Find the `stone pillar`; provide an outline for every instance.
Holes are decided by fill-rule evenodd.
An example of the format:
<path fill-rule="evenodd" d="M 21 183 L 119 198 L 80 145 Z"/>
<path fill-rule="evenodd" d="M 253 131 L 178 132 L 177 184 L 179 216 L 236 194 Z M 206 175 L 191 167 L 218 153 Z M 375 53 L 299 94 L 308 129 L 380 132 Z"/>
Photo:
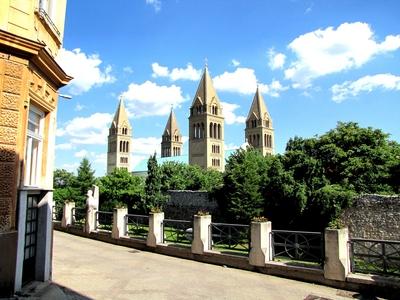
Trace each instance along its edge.
<path fill-rule="evenodd" d="M 271 241 L 270 242 L 271 236 L 272 224 L 269 220 L 268 222 L 251 222 L 251 247 L 249 255 L 249 264 L 256 266 L 265 266 L 266 262 L 270 261 Z"/>
<path fill-rule="evenodd" d="M 324 277 L 327 279 L 342 281 L 345 281 L 347 275 L 348 275 L 350 267 L 350 258 L 348 244 L 349 237 L 348 232 L 348 228 L 341 229 L 325 229 L 325 256 L 324 273 Z"/>
<path fill-rule="evenodd" d="M 114 208 L 113 213 L 112 235 L 112 239 L 113 238 L 117 239 L 126 235 L 126 230 L 125 217 L 128 213 L 128 209 L 126 208 Z"/>
<path fill-rule="evenodd" d="M 192 245 L 191 249 L 193 254 L 202 254 L 206 251 L 210 250 L 211 246 L 210 242 L 210 231 L 211 219 L 211 215 L 195 215 L 193 225 L 193 238 Z"/>
<path fill-rule="evenodd" d="M 159 212 L 161 213 L 150 213 L 149 218 L 149 230 L 146 243 L 148 247 L 156 247 L 156 245 L 162 243 L 163 239 L 163 234 L 162 223 L 164 219 L 164 212 Z"/>
<path fill-rule="evenodd" d="M 65 202 L 63 208 L 63 213 L 61 225 L 63 227 L 67 227 L 72 224 L 72 208 L 76 207 L 74 202 Z"/>

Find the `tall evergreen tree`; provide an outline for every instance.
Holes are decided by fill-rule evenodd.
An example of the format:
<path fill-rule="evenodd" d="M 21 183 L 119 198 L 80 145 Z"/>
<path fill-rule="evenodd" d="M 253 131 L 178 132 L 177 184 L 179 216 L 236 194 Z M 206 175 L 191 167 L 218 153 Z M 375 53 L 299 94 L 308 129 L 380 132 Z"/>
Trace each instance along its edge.
<path fill-rule="evenodd" d="M 95 179 L 96 179 L 94 175 L 95 171 L 91 169 L 91 164 L 87 158 L 83 158 L 77 170 L 77 175 L 76 180 L 74 185 L 78 190 L 80 196 L 79 197 L 77 205 L 84 205 L 87 193 L 88 190 L 92 188 L 92 187 L 95 183 Z"/>
<path fill-rule="evenodd" d="M 145 201 L 144 206 L 146 211 L 151 210 L 158 207 L 162 208 L 162 207 L 166 201 L 167 197 L 161 193 L 161 175 L 160 170 L 158 166 L 156 157 L 156 153 L 149 158 L 147 166 L 148 168 L 148 172 L 147 177 L 145 183 L 145 194 L 144 199 Z"/>

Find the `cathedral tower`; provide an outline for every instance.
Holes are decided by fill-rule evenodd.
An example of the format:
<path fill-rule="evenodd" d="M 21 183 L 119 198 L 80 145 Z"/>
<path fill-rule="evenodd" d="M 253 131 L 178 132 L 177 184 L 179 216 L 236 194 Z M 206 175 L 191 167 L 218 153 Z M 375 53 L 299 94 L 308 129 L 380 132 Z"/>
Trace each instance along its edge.
<path fill-rule="evenodd" d="M 182 155 L 182 138 L 175 115 L 172 109 L 166 125 L 164 132 L 162 136 L 161 149 L 161 157 L 165 157 L 178 156 Z"/>
<path fill-rule="evenodd" d="M 224 171 L 224 118 L 222 114 L 222 108 L 219 99 L 213 86 L 212 80 L 209 73 L 206 65 L 190 110 L 189 123 L 189 164 L 194 165 L 198 165 L 203 168 L 212 168 L 220 171 Z"/>
<path fill-rule="evenodd" d="M 249 144 L 255 148 L 260 150 L 263 155 L 270 155 L 274 153 L 274 131 L 272 125 L 272 120 L 258 87 L 255 95 L 249 112 L 247 118 L 246 123 L 245 136 L 246 140 Z"/>
<path fill-rule="evenodd" d="M 107 174 L 109 174 L 116 168 L 126 169 L 126 170 L 130 171 L 130 149 L 132 142 L 132 128 L 129 122 L 127 114 L 124 106 L 123 99 L 121 98 L 116 112 L 114 118 L 112 122 L 109 130 L 108 141 L 107 164 Z"/>

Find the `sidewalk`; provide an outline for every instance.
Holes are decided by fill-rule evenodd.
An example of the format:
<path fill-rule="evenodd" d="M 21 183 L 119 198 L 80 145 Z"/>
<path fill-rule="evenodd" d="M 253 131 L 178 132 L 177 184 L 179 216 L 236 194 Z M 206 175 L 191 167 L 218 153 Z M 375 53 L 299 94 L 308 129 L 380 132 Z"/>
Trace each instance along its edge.
<path fill-rule="evenodd" d="M 241 270 L 206 264 L 137 250 L 83 238 L 56 231 L 54 231 L 53 282 L 60 285 L 66 295 L 67 299 L 213 299 L 264 299 L 278 300 L 303 299 L 311 300 L 324 299 L 346 300 L 353 299 L 366 299 L 355 293 L 317 285 Z M 62 288 L 68 286 L 68 291 Z"/>

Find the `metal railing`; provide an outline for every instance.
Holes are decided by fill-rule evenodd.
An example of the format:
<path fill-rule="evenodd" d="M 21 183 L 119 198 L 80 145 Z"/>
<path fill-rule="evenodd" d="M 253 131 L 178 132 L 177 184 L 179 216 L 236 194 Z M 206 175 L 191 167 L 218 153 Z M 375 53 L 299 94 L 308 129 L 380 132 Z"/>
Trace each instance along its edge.
<path fill-rule="evenodd" d="M 274 261 L 278 258 L 318 263 L 322 265 L 324 261 L 324 237 L 323 233 L 319 232 L 296 231 L 278 230 L 272 230 L 271 234 L 272 252 Z"/>
<path fill-rule="evenodd" d="M 214 249 L 222 251 L 227 250 L 234 253 L 236 252 L 239 254 L 248 253 L 250 249 L 250 225 L 237 224 L 217 223 L 211 223 L 210 228 L 210 234 L 209 234 L 211 241 L 210 240 L 211 249 Z"/>
<path fill-rule="evenodd" d="M 77 227 L 82 227 L 82 229 L 85 225 L 86 219 L 86 208 L 73 207 L 71 210 L 72 224 L 73 225 Z"/>
<path fill-rule="evenodd" d="M 387 275 L 400 276 L 400 241 L 377 240 L 369 239 L 362 239 L 354 238 L 349 241 L 351 260 L 351 266 L 352 272 L 366 273 Z"/>
<path fill-rule="evenodd" d="M 58 205 L 54 205 L 52 208 L 52 221 L 62 221 L 63 213 L 63 206 Z"/>
<path fill-rule="evenodd" d="M 168 242 L 174 244 L 187 245 L 191 245 L 193 237 L 193 221 L 182 220 L 164 219 L 162 225 L 163 232 L 162 236 L 163 238 L 163 243 Z"/>
<path fill-rule="evenodd" d="M 142 215 L 129 214 L 125 215 L 125 229 L 126 235 L 130 236 L 130 237 L 142 239 L 146 239 L 148 234 L 149 228 L 149 216 L 143 215 Z"/>
<path fill-rule="evenodd" d="M 113 212 L 100 211 L 96 211 L 96 221 L 95 230 L 101 230 L 108 231 L 112 231 L 113 216 Z"/>

